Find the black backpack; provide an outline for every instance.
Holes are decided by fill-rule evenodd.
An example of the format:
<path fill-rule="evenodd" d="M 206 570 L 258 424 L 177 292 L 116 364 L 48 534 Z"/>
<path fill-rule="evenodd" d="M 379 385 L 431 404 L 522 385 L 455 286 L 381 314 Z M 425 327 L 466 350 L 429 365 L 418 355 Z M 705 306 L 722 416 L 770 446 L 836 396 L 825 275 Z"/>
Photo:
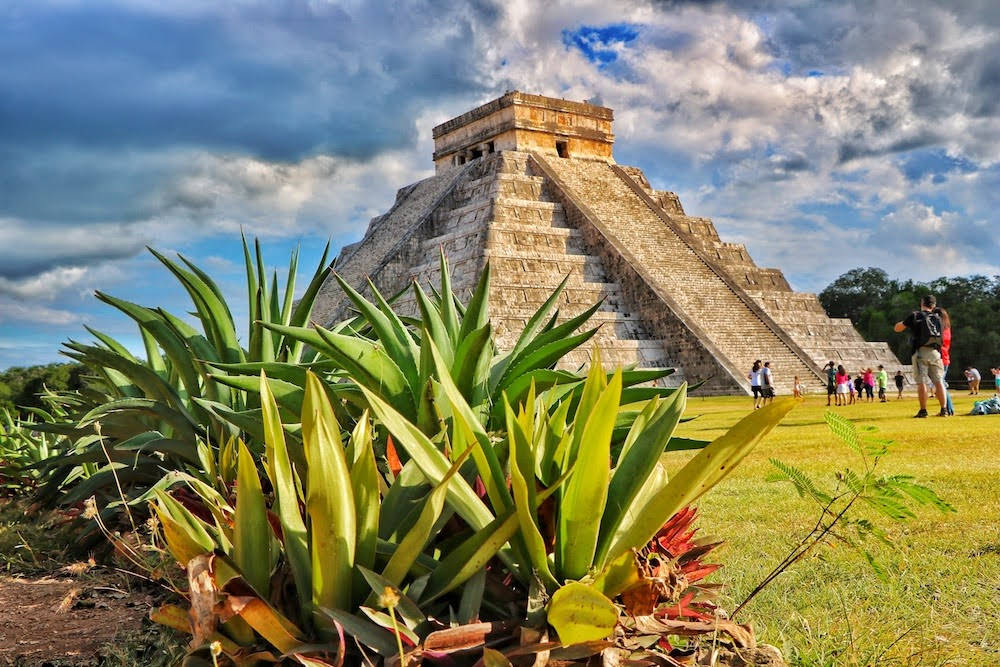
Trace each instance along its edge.
<path fill-rule="evenodd" d="M 915 347 L 932 347 L 936 349 L 940 349 L 942 342 L 942 324 L 940 314 L 933 312 L 918 311 L 914 313 L 915 333 Z"/>

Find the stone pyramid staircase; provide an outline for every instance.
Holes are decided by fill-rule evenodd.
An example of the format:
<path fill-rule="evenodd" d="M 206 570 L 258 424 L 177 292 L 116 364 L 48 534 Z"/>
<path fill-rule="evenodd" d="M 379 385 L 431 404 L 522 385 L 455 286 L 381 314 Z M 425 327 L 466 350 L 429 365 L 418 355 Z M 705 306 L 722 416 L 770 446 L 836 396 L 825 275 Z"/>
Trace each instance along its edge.
<path fill-rule="evenodd" d="M 587 253 L 580 231 L 568 225 L 562 205 L 547 198 L 543 178 L 528 173 L 529 155 L 507 151 L 484 159 L 482 169 L 462 180 L 452 191 L 448 203 L 435 212 L 420 243 L 420 262 L 409 266 L 409 278 L 435 285 L 439 279 L 438 249 L 444 250 L 453 269 L 456 290 L 468 294 L 482 266 L 488 261 L 492 269 L 490 302 L 498 343 L 503 347 L 512 347 L 526 321 L 566 277 L 568 282 L 559 302 L 560 321 L 576 315 L 600 301 L 602 305 L 591 319 L 591 326 L 601 325 L 592 342 L 562 359 L 561 367 L 576 369 L 589 363 L 594 344 L 601 348 L 604 366 L 631 365 L 648 368 L 676 365 L 669 359 L 665 342 L 652 337 L 636 314 L 631 313 L 617 283 L 608 278 L 600 258 Z M 404 297 L 398 303 L 403 311 L 416 309 L 410 298 Z M 676 373 L 667 380 L 678 385 L 683 379 L 683 373 Z"/>
<path fill-rule="evenodd" d="M 487 261 L 492 268 L 491 314 L 500 347 L 512 347 L 525 321 L 566 277 L 567 283 L 559 308 L 563 320 L 601 301 L 591 323 L 602 325 L 591 343 L 563 359 L 563 367 L 576 368 L 589 363 L 593 344 L 600 347 L 605 365 L 682 368 L 668 382 L 707 380 L 700 393 L 748 393 L 747 372 L 755 359 L 771 360 L 778 392 L 789 393 L 796 374 L 811 390 L 822 390 L 821 366 L 829 357 L 853 370 L 882 362 L 890 368 L 899 364 L 885 343 L 866 343 L 847 321 L 828 318 L 814 295 L 793 292 L 779 270 L 757 268 L 742 245 L 722 242 L 710 220 L 686 216 L 675 194 L 653 190 L 639 170 L 601 161 L 499 150 L 401 189 L 391 209 L 371 222 L 363 240 L 344 248 L 333 267 L 352 284 L 363 289 L 368 276 L 385 295 L 401 291 L 413 280 L 436 286 L 439 280 L 438 249 L 446 251 L 457 293 L 467 299 Z M 333 279 L 322 288 L 313 319 L 324 325 L 349 315 L 351 305 Z M 406 314 L 416 314 L 416 304 L 408 292 L 396 304 Z"/>
<path fill-rule="evenodd" d="M 778 391 L 788 391 L 794 375 L 814 386 L 822 382 L 819 369 L 809 356 L 722 270 L 685 237 L 663 210 L 624 169 L 602 161 L 556 159 L 533 154 L 531 163 L 552 182 L 554 191 L 572 213 L 579 227 L 589 227 L 596 241 L 610 247 L 608 252 L 625 258 L 648 290 L 658 296 L 662 308 L 670 310 L 712 356 L 731 381 L 746 387 L 745 375 L 755 359 L 771 360 Z"/>

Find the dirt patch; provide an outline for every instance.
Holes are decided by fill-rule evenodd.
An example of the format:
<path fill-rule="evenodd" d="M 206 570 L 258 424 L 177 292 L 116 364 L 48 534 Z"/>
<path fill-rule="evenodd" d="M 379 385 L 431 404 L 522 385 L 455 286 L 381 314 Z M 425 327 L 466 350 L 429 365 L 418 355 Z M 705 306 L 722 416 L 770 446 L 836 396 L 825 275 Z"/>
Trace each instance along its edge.
<path fill-rule="evenodd" d="M 78 579 L 46 577 L 36 579 L 0 577 L 0 665 L 89 665 L 97 660 L 99 648 L 121 632 L 139 628 L 152 603 L 147 593 L 135 594 L 110 586 L 84 584 Z"/>

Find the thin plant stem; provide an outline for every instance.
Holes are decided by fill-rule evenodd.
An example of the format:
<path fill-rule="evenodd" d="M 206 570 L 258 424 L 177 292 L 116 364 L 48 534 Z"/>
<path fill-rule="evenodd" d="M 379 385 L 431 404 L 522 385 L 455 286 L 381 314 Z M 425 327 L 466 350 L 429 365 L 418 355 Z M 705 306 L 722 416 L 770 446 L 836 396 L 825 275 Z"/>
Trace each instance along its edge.
<path fill-rule="evenodd" d="M 116 483 L 117 489 L 130 524 L 132 529 L 133 533 L 138 533 L 127 501 L 124 494 L 116 469 L 105 444 L 103 436 L 98 425 L 96 430 L 98 435 L 102 450 L 108 460 L 109 466 Z"/>

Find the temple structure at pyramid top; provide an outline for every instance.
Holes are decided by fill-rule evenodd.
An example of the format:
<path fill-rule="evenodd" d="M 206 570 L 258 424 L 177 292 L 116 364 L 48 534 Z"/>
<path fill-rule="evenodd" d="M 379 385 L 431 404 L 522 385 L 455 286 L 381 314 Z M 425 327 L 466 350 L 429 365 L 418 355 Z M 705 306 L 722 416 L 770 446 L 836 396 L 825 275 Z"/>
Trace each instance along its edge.
<path fill-rule="evenodd" d="M 614 138 L 612 131 L 613 111 L 609 108 L 514 91 L 435 127 L 433 133 L 435 145 L 434 160 L 438 172 L 498 151 L 522 151 L 560 157 L 590 158 L 611 161 Z"/>
<path fill-rule="evenodd" d="M 568 277 L 559 312 L 566 319 L 601 301 L 593 321 L 602 325 L 594 340 L 605 364 L 678 368 L 670 381 L 704 381 L 700 393 L 749 393 L 747 374 L 755 359 L 770 361 L 778 390 L 789 392 L 795 375 L 811 390 L 821 390 L 826 380 L 821 368 L 830 359 L 854 372 L 883 363 L 888 369 L 903 368 L 885 343 L 865 342 L 848 320 L 828 318 L 815 295 L 793 291 L 779 269 L 757 267 L 742 244 L 723 242 L 710 219 L 687 215 L 675 193 L 654 189 L 639 168 L 619 166 L 613 159 L 612 109 L 513 91 L 433 128 L 435 175 L 400 189 L 390 211 L 372 220 L 362 240 L 344 247 L 334 263 L 335 271 L 361 290 L 369 277 L 383 293 L 396 293 L 412 280 L 437 283 L 439 248 L 449 256 L 455 289 L 467 295 L 487 261 L 492 268 L 491 315 L 499 345 L 511 346 L 528 316 Z M 329 280 L 321 290 L 314 313 L 314 320 L 325 325 L 349 315 L 351 305 L 335 280 Z M 560 363 L 572 369 L 589 363 L 590 348 L 574 351 Z M 396 302 L 400 309 L 417 313 L 409 295 Z"/>

